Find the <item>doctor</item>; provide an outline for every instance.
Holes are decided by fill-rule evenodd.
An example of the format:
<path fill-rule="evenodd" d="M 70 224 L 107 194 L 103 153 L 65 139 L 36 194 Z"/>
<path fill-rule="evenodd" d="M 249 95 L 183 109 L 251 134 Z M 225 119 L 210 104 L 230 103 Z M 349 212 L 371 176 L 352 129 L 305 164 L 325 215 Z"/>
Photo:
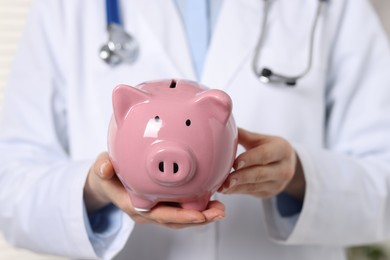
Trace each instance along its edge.
<path fill-rule="evenodd" d="M 124 28 L 139 43 L 139 52 L 135 62 L 109 66 L 99 58 L 98 51 L 107 39 L 104 1 L 50 0 L 36 0 L 9 81 L 4 102 L 0 141 L 0 228 L 11 243 L 31 250 L 77 258 L 136 259 L 346 259 L 342 247 L 379 241 L 390 237 L 390 56 L 389 47 L 379 22 L 367 0 L 325 1 L 324 8 L 317 8 L 321 1 L 307 0 L 298 1 L 276 0 L 269 6 L 262 0 L 235 0 L 209 1 L 207 6 L 191 6 L 202 1 L 166 1 L 136 0 L 120 1 Z M 197 80 L 210 87 L 223 89 L 232 97 L 237 125 L 241 127 L 239 138 L 243 148 L 235 163 L 233 172 L 204 212 L 189 211 L 162 205 L 147 213 L 139 213 L 133 209 L 123 188 L 118 182 L 105 152 L 107 128 L 111 113 L 111 90 L 119 83 L 135 84 L 157 78 L 183 78 Z M 264 67 L 273 71 L 271 83 L 260 82 L 258 73 Z M 291 76 L 284 80 L 277 75 L 299 75 L 304 74 L 291 85 Z M 192 18 L 199 23 L 195 27 Z"/>

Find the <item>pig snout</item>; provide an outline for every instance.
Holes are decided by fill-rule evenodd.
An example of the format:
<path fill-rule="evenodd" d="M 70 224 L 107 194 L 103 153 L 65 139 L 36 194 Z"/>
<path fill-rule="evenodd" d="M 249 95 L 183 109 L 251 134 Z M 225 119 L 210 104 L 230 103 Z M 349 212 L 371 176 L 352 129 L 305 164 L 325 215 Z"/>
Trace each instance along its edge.
<path fill-rule="evenodd" d="M 150 149 L 147 162 L 148 173 L 152 180 L 161 185 L 166 186 L 178 186 L 188 182 L 194 175 L 196 167 L 196 162 L 192 152 L 187 148 L 177 144 L 169 142 L 162 142 L 152 145 L 152 149 Z"/>

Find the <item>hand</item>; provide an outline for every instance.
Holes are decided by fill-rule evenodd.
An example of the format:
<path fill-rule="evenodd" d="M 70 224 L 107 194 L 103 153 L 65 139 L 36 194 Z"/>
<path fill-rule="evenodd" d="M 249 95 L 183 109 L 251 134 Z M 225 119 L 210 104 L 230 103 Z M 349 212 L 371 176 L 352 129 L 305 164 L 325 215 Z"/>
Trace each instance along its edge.
<path fill-rule="evenodd" d="M 203 212 L 179 208 L 162 204 L 159 204 L 148 212 L 139 212 L 134 209 L 128 194 L 116 175 L 107 153 L 106 152 L 99 155 L 89 172 L 84 190 L 84 199 L 88 212 L 93 212 L 113 202 L 119 208 L 129 215 L 133 219 L 135 223 L 142 224 L 158 224 L 173 228 L 182 228 L 197 225 L 203 225 L 223 218 L 225 214 L 225 209 L 223 204 L 218 201 L 211 201 Z"/>
<path fill-rule="evenodd" d="M 298 199 L 303 199 L 305 191 L 305 180 L 299 159 L 291 145 L 285 140 L 279 137 L 257 134 L 238 128 L 238 143 L 244 146 L 246 151 L 237 157 L 233 165 L 235 172 L 231 173 L 219 191 L 226 194 L 247 194 L 263 198 L 267 198 L 272 197 L 283 191 Z"/>

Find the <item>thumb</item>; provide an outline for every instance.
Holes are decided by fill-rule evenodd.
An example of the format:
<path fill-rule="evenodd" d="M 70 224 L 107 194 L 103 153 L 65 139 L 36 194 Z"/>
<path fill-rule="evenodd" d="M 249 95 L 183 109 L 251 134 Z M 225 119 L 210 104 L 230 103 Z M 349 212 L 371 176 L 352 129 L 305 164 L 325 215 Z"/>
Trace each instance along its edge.
<path fill-rule="evenodd" d="M 248 131 L 242 128 L 238 128 L 238 143 L 242 145 L 246 150 L 248 150 L 257 146 L 265 142 L 265 135 L 263 135 Z"/>
<path fill-rule="evenodd" d="M 105 179 L 111 179 L 115 174 L 115 172 L 112 165 L 111 160 L 110 160 L 107 152 L 102 152 L 97 158 L 94 164 L 94 167 L 93 167 L 95 174 L 97 174 L 100 178 Z"/>

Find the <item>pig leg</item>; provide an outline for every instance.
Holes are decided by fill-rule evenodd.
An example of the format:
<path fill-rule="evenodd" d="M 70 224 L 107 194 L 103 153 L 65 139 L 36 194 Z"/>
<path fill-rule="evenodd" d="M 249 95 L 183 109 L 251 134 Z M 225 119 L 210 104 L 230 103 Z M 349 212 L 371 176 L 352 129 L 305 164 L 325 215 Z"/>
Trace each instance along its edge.
<path fill-rule="evenodd" d="M 181 203 L 182 208 L 187 209 L 191 209 L 199 211 L 202 211 L 206 209 L 209 202 L 210 201 L 211 193 L 207 193 L 203 195 L 198 197 L 196 200 L 187 202 Z"/>
<path fill-rule="evenodd" d="M 133 206 L 135 210 L 141 212 L 145 212 L 150 211 L 150 209 L 154 207 L 157 203 L 144 198 L 136 195 L 133 193 L 129 192 L 130 198 Z"/>

